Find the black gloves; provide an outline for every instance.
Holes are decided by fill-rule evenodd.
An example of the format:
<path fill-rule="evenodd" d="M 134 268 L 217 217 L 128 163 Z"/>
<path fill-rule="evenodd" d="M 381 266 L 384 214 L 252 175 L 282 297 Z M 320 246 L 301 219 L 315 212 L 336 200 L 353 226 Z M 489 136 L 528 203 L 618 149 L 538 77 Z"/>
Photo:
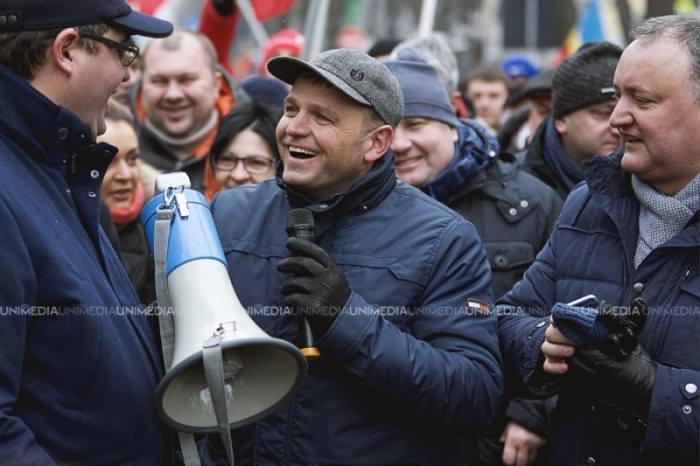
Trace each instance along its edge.
<path fill-rule="evenodd" d="M 598 349 L 577 348 L 574 356 L 569 361 L 570 369 L 577 377 L 581 377 L 581 383 L 586 387 L 590 387 L 593 397 L 629 411 L 643 421 L 647 419 L 656 370 L 656 365 L 641 346 L 637 345 L 627 357 L 620 359 L 609 356 Z"/>
<path fill-rule="evenodd" d="M 293 256 L 283 260 L 279 263 L 277 269 L 281 272 L 291 275 L 281 287 L 281 293 L 288 305 L 303 313 L 307 318 L 314 335 L 320 337 L 326 333 L 349 298 L 351 291 L 343 273 L 333 260 L 322 248 L 310 241 L 291 236 L 286 243 L 287 248 L 292 252 Z"/>
<path fill-rule="evenodd" d="M 211 0 L 213 6 L 217 13 L 221 16 L 229 16 L 234 12 L 235 8 L 236 0 Z"/>

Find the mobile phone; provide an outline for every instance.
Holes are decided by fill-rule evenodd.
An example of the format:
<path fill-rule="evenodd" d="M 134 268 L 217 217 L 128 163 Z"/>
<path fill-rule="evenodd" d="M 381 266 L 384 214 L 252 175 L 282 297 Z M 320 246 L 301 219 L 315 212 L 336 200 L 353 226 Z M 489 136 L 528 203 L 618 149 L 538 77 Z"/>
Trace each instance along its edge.
<path fill-rule="evenodd" d="M 568 303 L 566 304 L 570 306 L 586 307 L 590 307 L 595 308 L 599 306 L 600 302 L 595 295 L 589 294 Z"/>

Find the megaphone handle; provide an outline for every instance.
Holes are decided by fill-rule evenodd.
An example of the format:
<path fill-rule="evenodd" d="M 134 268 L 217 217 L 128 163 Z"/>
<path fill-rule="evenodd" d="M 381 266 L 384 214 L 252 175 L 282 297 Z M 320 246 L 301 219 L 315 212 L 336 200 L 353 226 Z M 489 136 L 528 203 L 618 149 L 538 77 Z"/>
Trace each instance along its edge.
<path fill-rule="evenodd" d="M 302 316 L 304 329 L 304 341 L 305 347 L 301 348 L 300 350 L 306 359 L 313 360 L 320 358 L 321 354 L 319 350 L 315 347 L 314 342 L 314 337 L 309 323 L 306 317 Z"/>

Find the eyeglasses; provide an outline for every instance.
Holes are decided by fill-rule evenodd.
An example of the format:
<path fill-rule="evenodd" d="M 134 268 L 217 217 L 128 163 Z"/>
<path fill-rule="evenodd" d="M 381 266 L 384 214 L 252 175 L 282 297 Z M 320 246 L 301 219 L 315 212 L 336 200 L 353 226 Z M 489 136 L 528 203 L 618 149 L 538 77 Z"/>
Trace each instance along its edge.
<path fill-rule="evenodd" d="M 82 33 L 81 36 L 101 43 L 108 47 L 117 51 L 121 64 L 126 67 L 130 66 L 136 59 L 139 56 L 140 50 L 137 45 L 120 43 L 104 37 L 95 35 Z"/>
<path fill-rule="evenodd" d="M 224 154 L 215 160 L 214 167 L 215 169 L 223 171 L 230 171 L 235 169 L 239 162 L 242 162 L 245 170 L 250 174 L 263 174 L 269 170 L 273 166 L 277 163 L 275 160 L 265 157 L 258 156 L 240 157 L 230 154 Z"/>

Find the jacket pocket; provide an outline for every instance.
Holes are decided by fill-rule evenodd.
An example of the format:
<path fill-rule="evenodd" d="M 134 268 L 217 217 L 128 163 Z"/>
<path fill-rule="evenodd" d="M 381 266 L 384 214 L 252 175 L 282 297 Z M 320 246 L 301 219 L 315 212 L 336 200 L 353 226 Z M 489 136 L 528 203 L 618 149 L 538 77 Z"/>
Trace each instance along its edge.
<path fill-rule="evenodd" d="M 495 298 L 497 299 L 512 289 L 512 288 L 522 277 L 524 273 L 535 258 L 535 252 L 532 244 L 525 242 L 485 242 L 484 245 L 487 255 L 488 260 L 492 270 L 492 290 Z"/>
<path fill-rule="evenodd" d="M 405 265 L 395 258 L 389 257 L 374 257 L 351 254 L 336 253 L 332 254 L 337 264 L 341 267 L 352 290 L 359 295 L 369 304 L 379 309 L 384 317 L 401 328 L 406 326 L 411 321 L 410 317 L 415 313 L 417 305 L 424 288 L 422 273 Z"/>
<path fill-rule="evenodd" d="M 535 258 L 535 254 L 534 247 L 529 242 L 518 242 L 511 241 L 507 242 L 484 242 L 484 246 L 487 253 L 488 261 L 494 271 L 503 271 L 523 266 L 527 266 L 533 262 Z"/>
<path fill-rule="evenodd" d="M 662 312 L 663 322 L 669 322 L 664 332 L 662 325 L 650 327 L 648 320 L 644 330 L 648 332 L 652 331 L 664 333 L 663 345 L 658 356 L 659 362 L 676 367 L 700 370 L 700 343 L 697 338 L 700 333 L 700 317 L 698 313 L 700 308 L 700 279 L 697 272 L 690 271 L 681 281 L 673 304 L 667 306 L 663 305 L 658 306 L 658 312 Z M 641 337 L 646 337 L 644 332 Z"/>

